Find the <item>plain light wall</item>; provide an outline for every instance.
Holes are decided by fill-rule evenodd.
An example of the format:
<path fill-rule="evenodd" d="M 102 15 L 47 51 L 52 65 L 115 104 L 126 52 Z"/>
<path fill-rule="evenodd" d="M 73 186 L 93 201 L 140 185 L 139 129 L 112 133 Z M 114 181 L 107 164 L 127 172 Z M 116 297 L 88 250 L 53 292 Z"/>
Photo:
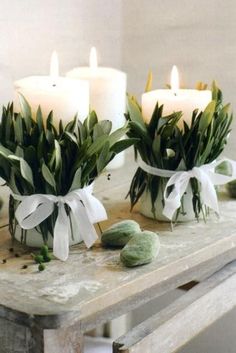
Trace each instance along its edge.
<path fill-rule="evenodd" d="M 123 33 L 122 40 L 122 63 L 124 68 L 129 74 L 130 89 L 136 93 L 141 93 L 146 81 L 148 70 L 152 70 L 154 78 L 154 87 L 160 87 L 169 82 L 171 69 L 173 64 L 178 66 L 182 83 L 188 87 L 194 86 L 195 82 L 200 80 L 211 83 L 214 78 L 218 81 L 224 92 L 227 100 L 234 101 L 234 93 L 236 89 L 236 71 L 235 67 L 236 43 L 236 5 L 234 0 L 225 0 L 223 4 L 221 0 L 167 0 L 163 1 L 157 0 L 122 0 Z"/>
<path fill-rule="evenodd" d="M 12 96 L 9 87 L 9 82 L 13 82 L 16 79 L 31 75 L 48 75 L 50 59 L 53 50 L 58 51 L 60 66 L 60 71 L 62 74 L 76 66 L 88 65 L 90 47 L 94 45 L 98 50 L 98 60 L 102 65 L 107 66 L 120 67 L 121 59 L 121 42 L 120 38 L 121 34 L 121 4 L 120 0 L 17 0 L 0 0 L 0 103 L 4 102 Z"/>
<path fill-rule="evenodd" d="M 95 45 L 98 50 L 98 59 L 101 64 L 122 69 L 128 73 L 128 89 L 139 97 L 145 85 L 148 70 L 152 69 L 154 76 L 154 87 L 162 87 L 169 82 L 170 71 L 173 64 L 178 65 L 181 76 L 181 82 L 191 88 L 197 80 L 209 82 L 216 78 L 223 91 L 226 100 L 231 102 L 236 109 L 235 93 L 236 89 L 236 4 L 235 0 L 166 0 L 4 0 L 0 0 L 0 103 L 11 98 L 11 81 L 33 74 L 48 74 L 50 57 L 53 50 L 58 51 L 62 74 L 75 66 L 87 64 L 90 46 Z M 235 311 L 223 319 L 210 330 L 190 344 L 184 351 L 190 353 L 235 353 L 235 337 L 234 330 L 236 318 Z M 236 144 L 235 132 L 232 131 L 228 156 L 236 158 L 235 148 Z M 154 308 L 146 307 L 145 312 L 141 310 L 134 319 L 144 318 L 145 313 L 153 313 Z"/>

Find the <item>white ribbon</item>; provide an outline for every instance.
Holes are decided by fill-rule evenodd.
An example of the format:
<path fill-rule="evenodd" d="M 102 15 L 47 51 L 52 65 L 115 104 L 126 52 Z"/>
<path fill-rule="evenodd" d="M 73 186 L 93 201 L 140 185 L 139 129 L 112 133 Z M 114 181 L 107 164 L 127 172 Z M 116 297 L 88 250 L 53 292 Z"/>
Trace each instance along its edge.
<path fill-rule="evenodd" d="M 181 205 L 181 199 L 187 188 L 191 178 L 196 178 L 200 182 L 201 186 L 200 194 L 203 204 L 212 209 L 219 214 L 219 210 L 216 191 L 214 185 L 222 185 L 236 179 L 236 162 L 226 158 L 221 159 L 221 160 L 206 164 L 199 167 L 195 167 L 191 170 L 187 171 L 174 171 L 156 168 L 151 166 L 140 160 L 138 163 L 140 168 L 150 174 L 157 176 L 169 178 L 164 191 L 164 204 L 163 215 L 170 219 L 172 219 L 175 212 Z M 214 169 L 222 163 L 227 162 L 231 165 L 232 171 L 232 175 L 228 176 L 218 173 Z M 168 187 L 173 187 L 172 191 L 169 193 Z"/>
<path fill-rule="evenodd" d="M 59 196 L 43 194 L 34 194 L 29 196 L 13 195 L 13 197 L 21 202 L 16 211 L 15 216 L 22 229 L 31 229 L 37 226 L 53 213 L 56 204 L 58 208 L 58 214 L 54 228 L 53 241 L 53 255 L 64 262 L 68 257 L 69 253 L 69 241 L 71 234 L 71 228 L 70 219 L 66 212 L 65 205 L 69 206 L 73 232 L 79 234 L 84 241 L 87 247 L 91 247 L 98 237 L 93 224 L 107 219 L 107 214 L 105 209 L 101 202 L 92 195 L 92 184 L 90 186 L 70 192 L 64 196 Z"/>

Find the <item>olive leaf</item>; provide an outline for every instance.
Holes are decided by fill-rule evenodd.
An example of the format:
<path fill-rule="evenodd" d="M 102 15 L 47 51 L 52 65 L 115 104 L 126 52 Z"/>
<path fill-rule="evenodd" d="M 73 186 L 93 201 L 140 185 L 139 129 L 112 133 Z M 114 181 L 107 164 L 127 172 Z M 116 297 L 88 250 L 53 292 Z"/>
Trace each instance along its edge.
<path fill-rule="evenodd" d="M 2 108 L 2 118 L 0 124 L 0 175 L 6 182 L 9 187 L 15 192 L 28 195 L 33 193 L 65 195 L 71 190 L 78 188 L 82 188 L 92 182 L 115 156 L 120 151 L 134 143 L 135 139 L 132 139 L 128 142 L 120 142 L 129 129 L 127 125 L 111 133 L 112 129 L 112 123 L 108 120 L 104 120 L 98 121 L 97 115 L 94 111 L 90 113 L 83 123 L 76 116 L 64 126 L 60 120 L 58 129 L 55 128 L 53 112 L 49 112 L 48 116 L 44 116 L 39 106 L 34 116 L 30 106 L 24 97 L 19 95 L 21 112 L 15 114 L 13 104 L 9 104 Z M 50 224 L 46 224 L 45 229 L 52 229 Z"/>
<path fill-rule="evenodd" d="M 147 80 L 145 88 L 145 91 L 143 92 L 148 92 L 152 90 L 153 75 L 151 71 L 149 71 Z"/>
<path fill-rule="evenodd" d="M 145 125 L 140 108 L 136 101 L 131 95 L 127 95 L 127 107 L 129 115 L 129 118 L 130 120 L 139 124 L 143 127 L 145 127 Z"/>
<path fill-rule="evenodd" d="M 43 118 L 42 114 L 41 107 L 39 106 L 36 113 L 36 119 L 38 127 L 40 132 L 42 132 L 43 128 L 44 130 L 43 122 Z"/>
<path fill-rule="evenodd" d="M 123 127 L 118 129 L 111 133 L 108 137 L 108 140 L 111 148 L 117 141 L 118 141 L 129 131 L 128 124 L 127 124 Z"/>
<path fill-rule="evenodd" d="M 42 166 L 42 174 L 46 182 L 53 187 L 54 191 L 56 191 L 56 185 L 55 180 L 53 175 L 45 163 L 43 163 Z"/>
<path fill-rule="evenodd" d="M 98 158 L 96 163 L 97 165 L 97 170 L 98 174 L 100 174 L 111 158 L 112 154 L 110 151 L 110 145 L 108 140 L 104 145 Z"/>
<path fill-rule="evenodd" d="M 111 151 L 117 153 L 117 154 L 136 144 L 141 140 L 138 138 L 130 138 L 128 139 L 124 139 L 117 142 L 111 147 Z"/>
<path fill-rule="evenodd" d="M 20 166 L 20 171 L 23 178 L 33 187 L 34 187 L 33 173 L 32 172 L 31 168 L 27 162 L 21 157 L 17 157 L 16 155 L 9 155 L 8 158 L 12 161 L 18 161 Z"/>
<path fill-rule="evenodd" d="M 80 188 L 81 186 L 81 179 L 82 173 L 81 168 L 78 168 L 75 173 L 74 176 L 71 186 L 69 190 L 69 191 L 73 191 Z"/>
<path fill-rule="evenodd" d="M 210 124 L 212 120 L 213 116 L 215 112 L 216 104 L 216 100 L 215 102 L 214 100 L 210 102 L 205 109 L 200 118 L 199 125 L 199 131 L 202 132 L 206 130 Z"/>

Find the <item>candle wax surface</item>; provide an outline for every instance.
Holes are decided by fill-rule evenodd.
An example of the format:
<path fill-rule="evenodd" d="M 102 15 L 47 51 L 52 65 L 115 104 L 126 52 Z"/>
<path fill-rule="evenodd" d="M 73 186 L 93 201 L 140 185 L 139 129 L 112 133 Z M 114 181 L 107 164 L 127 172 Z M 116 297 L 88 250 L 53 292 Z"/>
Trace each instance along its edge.
<path fill-rule="evenodd" d="M 85 79 L 89 81 L 90 89 L 90 109 L 96 111 L 99 120 L 107 120 L 107 119 L 112 121 L 113 130 L 117 129 L 124 125 L 125 121 L 124 113 L 126 112 L 126 80 L 127 82 L 126 74 L 118 70 L 111 68 L 99 67 L 95 68 L 85 67 L 79 67 L 74 69 L 67 73 L 67 77 L 81 79 Z"/>
<path fill-rule="evenodd" d="M 142 111 L 145 122 L 150 122 L 151 117 L 157 103 L 158 102 L 159 106 L 164 105 L 163 110 L 163 117 L 171 114 L 174 112 L 182 111 L 183 115 L 181 119 L 186 121 L 188 125 L 190 125 L 192 114 L 195 109 L 199 109 L 199 112 L 204 111 L 206 107 L 212 99 L 212 92 L 209 90 L 182 89 L 177 90 L 176 95 L 172 90 L 168 89 L 160 89 L 152 91 L 142 94 Z"/>
<path fill-rule="evenodd" d="M 49 76 L 31 76 L 17 81 L 14 83 L 15 89 L 15 99 L 16 111 L 20 109 L 19 104 L 18 93 L 22 94 L 30 104 L 33 114 L 35 114 L 40 104 L 44 118 L 53 110 L 54 122 L 57 124 L 61 118 L 64 124 L 68 123 L 78 112 L 78 118 L 83 121 L 89 113 L 89 85 L 86 81 L 70 79 L 68 78 L 60 77 L 53 79 Z"/>

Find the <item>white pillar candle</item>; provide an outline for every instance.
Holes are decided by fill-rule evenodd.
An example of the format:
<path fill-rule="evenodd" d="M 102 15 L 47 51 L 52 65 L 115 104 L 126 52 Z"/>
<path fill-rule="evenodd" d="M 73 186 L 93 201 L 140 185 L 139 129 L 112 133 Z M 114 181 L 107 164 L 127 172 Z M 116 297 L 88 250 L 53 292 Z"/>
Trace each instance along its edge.
<path fill-rule="evenodd" d="M 53 111 L 54 123 L 56 127 L 61 119 L 65 125 L 76 116 L 74 115 L 78 114 L 78 118 L 82 121 L 86 118 L 89 112 L 89 83 L 84 80 L 77 80 L 59 76 L 58 59 L 56 52 L 52 54 L 50 69 L 50 76 L 32 76 L 24 78 L 14 82 L 15 94 L 14 106 L 16 111 L 19 111 L 19 93 L 23 95 L 30 104 L 34 116 L 40 104 L 44 118 L 45 119 L 50 112 Z"/>
<path fill-rule="evenodd" d="M 159 106 L 164 105 L 163 110 L 163 114 L 164 116 L 172 114 L 174 112 L 182 111 L 183 114 L 178 124 L 181 128 L 183 125 L 183 120 L 189 125 L 191 124 L 192 114 L 195 109 L 198 109 L 199 111 L 203 111 L 212 99 L 212 92 L 209 90 L 183 89 L 179 89 L 179 80 L 178 71 L 175 65 L 172 70 L 171 79 L 171 89 L 159 89 L 148 92 L 142 95 L 142 113 L 145 121 L 148 122 L 150 121 L 151 117 L 157 103 L 158 102 Z"/>
<path fill-rule="evenodd" d="M 96 111 L 99 120 L 108 120 L 112 121 L 113 131 L 123 126 L 125 122 L 124 114 L 126 111 L 126 85 L 127 77 L 125 73 L 112 68 L 102 67 L 97 67 L 97 61 L 96 50 L 93 46 L 90 53 L 90 67 L 81 67 L 75 68 L 67 73 L 66 76 L 70 78 L 85 79 L 89 81 L 90 87 L 90 109 Z M 120 153 L 109 165 L 109 169 L 117 168 L 123 165 L 124 161 L 124 153 Z"/>

